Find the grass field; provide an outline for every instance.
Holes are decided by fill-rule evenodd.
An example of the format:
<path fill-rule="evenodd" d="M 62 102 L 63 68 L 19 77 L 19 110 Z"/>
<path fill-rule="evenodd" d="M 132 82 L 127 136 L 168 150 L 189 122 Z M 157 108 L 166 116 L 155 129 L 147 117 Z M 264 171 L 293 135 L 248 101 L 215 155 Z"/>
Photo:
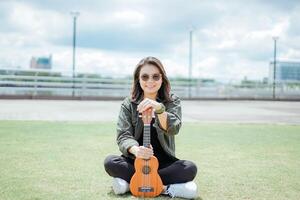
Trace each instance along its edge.
<path fill-rule="evenodd" d="M 79 122 L 0 121 L 0 200 L 7 200 L 49 200 L 59 199 L 68 200 L 81 199 L 85 200 L 118 199 L 136 199 L 128 195 L 118 197 L 113 194 L 110 187 L 111 179 L 105 172 L 103 168 L 103 161 L 106 155 L 113 154 L 119 154 L 115 141 L 115 127 L 113 123 Z M 182 159 L 193 160 L 198 166 L 198 174 L 195 180 L 199 188 L 199 199 L 206 200 L 221 199 L 268 199 L 277 200 L 290 199 L 295 200 L 300 199 L 300 126 L 284 125 L 230 124 L 216 124 L 186 123 L 177 137 L 177 156 Z M 164 196 L 156 199 L 169 199 Z"/>

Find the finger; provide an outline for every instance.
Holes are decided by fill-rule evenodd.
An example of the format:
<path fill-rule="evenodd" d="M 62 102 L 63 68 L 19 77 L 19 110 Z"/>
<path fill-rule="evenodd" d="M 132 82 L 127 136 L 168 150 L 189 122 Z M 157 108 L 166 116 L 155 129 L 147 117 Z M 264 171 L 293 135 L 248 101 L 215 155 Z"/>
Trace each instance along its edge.
<path fill-rule="evenodd" d="M 154 153 L 152 149 L 147 149 L 147 151 L 145 153 L 148 155 L 153 155 Z"/>
<path fill-rule="evenodd" d="M 148 158 L 154 155 L 152 154 L 154 153 L 148 152 L 142 155 L 145 157 L 149 157 Z"/>
<path fill-rule="evenodd" d="M 145 158 L 149 156 L 145 153 L 141 152 L 140 151 L 137 155 L 138 158 Z"/>
<path fill-rule="evenodd" d="M 145 110 L 147 110 L 149 115 L 152 115 L 153 107 L 153 105 L 149 105 L 151 106 Z"/>
<path fill-rule="evenodd" d="M 142 150 L 141 148 L 141 153 L 147 155 L 153 155 L 153 149 L 145 147 L 144 146 Z"/>
<path fill-rule="evenodd" d="M 142 102 L 140 102 L 139 106 L 138 104 L 138 109 L 139 109 L 143 106 L 144 102 L 143 100 Z"/>
<path fill-rule="evenodd" d="M 148 159 L 149 158 L 153 155 L 151 154 L 144 153 L 142 154 L 137 155 L 138 158 Z"/>
<path fill-rule="evenodd" d="M 147 154 L 145 155 L 149 157 L 153 156 L 153 153 L 149 153 Z"/>
<path fill-rule="evenodd" d="M 146 101 L 142 103 L 138 106 L 138 110 L 141 112 L 142 112 L 147 109 L 144 108 L 148 105 L 151 105 L 150 102 Z"/>
<path fill-rule="evenodd" d="M 146 117 L 147 114 L 145 110 L 143 110 L 142 112 L 141 110 L 143 117 Z"/>
<path fill-rule="evenodd" d="M 142 145 L 140 149 L 142 153 L 143 151 L 143 153 L 148 151 L 149 148 L 143 146 Z"/>
<path fill-rule="evenodd" d="M 135 157 L 143 159 L 148 159 L 150 158 L 144 155 L 140 155 Z"/>
<path fill-rule="evenodd" d="M 148 147 L 143 150 L 146 152 L 151 152 L 152 150 L 152 148 L 150 147 Z"/>
<path fill-rule="evenodd" d="M 140 150 L 142 151 L 145 147 L 144 146 L 140 146 L 139 149 Z"/>
<path fill-rule="evenodd" d="M 152 108 L 152 105 L 150 104 L 148 104 L 144 106 L 140 109 L 141 112 L 146 111 L 148 112 L 148 108 L 149 109 L 151 113 L 151 110 L 149 108 Z M 149 113 L 144 113 L 147 114 Z"/>
<path fill-rule="evenodd" d="M 146 99 L 142 100 L 138 106 L 137 109 L 140 110 L 148 100 L 147 97 Z"/>

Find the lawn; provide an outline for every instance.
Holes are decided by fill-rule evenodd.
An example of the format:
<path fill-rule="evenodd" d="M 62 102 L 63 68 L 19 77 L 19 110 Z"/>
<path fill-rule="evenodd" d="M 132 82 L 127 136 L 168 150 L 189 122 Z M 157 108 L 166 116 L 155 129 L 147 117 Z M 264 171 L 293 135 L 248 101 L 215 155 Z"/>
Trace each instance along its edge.
<path fill-rule="evenodd" d="M 68 200 L 81 199 L 85 200 L 94 199 L 135 199 L 128 194 L 118 197 L 112 193 L 110 184 L 112 179 L 103 170 L 103 161 L 106 155 L 113 154 L 119 154 L 115 141 L 115 128 L 114 123 L 83 122 L 53 122 L 31 121 L 0 121 L 0 200 L 52 200 L 59 199 Z M 291 199 L 295 200 L 300 199 L 300 126 L 284 125 L 242 124 L 200 123 L 185 123 L 176 139 L 177 156 L 182 159 L 193 160 L 198 166 L 198 174 L 195 180 L 199 188 L 199 199 L 206 200 L 221 199 L 269 199 L 276 200 Z M 165 197 L 160 197 L 156 199 L 170 199 Z"/>

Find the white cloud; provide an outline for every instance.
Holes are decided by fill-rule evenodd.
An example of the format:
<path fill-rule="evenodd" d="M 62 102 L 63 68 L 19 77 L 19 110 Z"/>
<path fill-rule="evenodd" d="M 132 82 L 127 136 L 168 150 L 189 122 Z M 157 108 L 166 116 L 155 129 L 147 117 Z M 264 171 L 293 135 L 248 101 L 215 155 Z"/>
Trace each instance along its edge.
<path fill-rule="evenodd" d="M 31 56 L 48 55 L 53 54 L 54 70 L 70 70 L 72 65 L 72 19 L 69 12 L 75 8 L 81 13 L 78 19 L 78 35 L 76 63 L 77 70 L 106 75 L 121 76 L 132 75 L 132 71 L 139 60 L 150 55 L 160 58 L 164 64 L 167 72 L 171 76 L 188 77 L 189 41 L 189 32 L 188 27 L 195 25 L 193 44 L 193 77 L 228 79 L 233 79 L 246 77 L 256 79 L 268 76 L 269 63 L 273 55 L 273 43 L 272 36 L 278 35 L 278 57 L 287 59 L 300 60 L 300 27 L 299 23 L 300 3 L 294 2 L 287 2 L 283 5 L 277 2 L 270 3 L 255 1 L 248 3 L 246 10 L 244 3 L 237 1 L 230 1 L 226 4 L 219 1 L 194 1 L 190 2 L 172 1 L 153 1 L 151 5 L 148 1 L 132 1 L 128 2 L 114 1 L 107 3 L 91 0 L 87 2 L 79 1 L 75 5 L 65 2 L 28 0 L 30 1 L 7 1 L 5 6 L 0 7 L 0 23 L 4 26 L 0 27 L 0 66 L 21 66 L 27 69 Z"/>
<path fill-rule="evenodd" d="M 28 37 L 32 37 L 32 42 L 40 41 L 59 38 L 64 34 L 68 32 L 67 29 L 68 22 L 63 14 L 54 11 L 46 10 L 40 10 L 28 4 L 21 3 L 17 3 L 13 3 L 12 8 L 9 14 L 8 18 L 9 22 L 19 33 Z"/>
<path fill-rule="evenodd" d="M 113 13 L 113 18 L 115 18 L 114 20 L 120 21 L 122 23 L 128 23 L 130 25 L 136 25 L 141 24 L 143 23 L 145 18 L 144 14 L 137 11 L 127 10 L 123 11 L 120 11 Z"/>

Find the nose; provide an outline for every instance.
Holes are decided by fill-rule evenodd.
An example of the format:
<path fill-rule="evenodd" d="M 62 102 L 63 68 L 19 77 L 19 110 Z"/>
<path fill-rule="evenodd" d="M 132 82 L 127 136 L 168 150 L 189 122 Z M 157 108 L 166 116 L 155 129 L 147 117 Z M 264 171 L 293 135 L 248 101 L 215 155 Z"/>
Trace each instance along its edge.
<path fill-rule="evenodd" d="M 154 81 L 153 77 L 149 77 L 148 82 L 154 82 Z"/>

